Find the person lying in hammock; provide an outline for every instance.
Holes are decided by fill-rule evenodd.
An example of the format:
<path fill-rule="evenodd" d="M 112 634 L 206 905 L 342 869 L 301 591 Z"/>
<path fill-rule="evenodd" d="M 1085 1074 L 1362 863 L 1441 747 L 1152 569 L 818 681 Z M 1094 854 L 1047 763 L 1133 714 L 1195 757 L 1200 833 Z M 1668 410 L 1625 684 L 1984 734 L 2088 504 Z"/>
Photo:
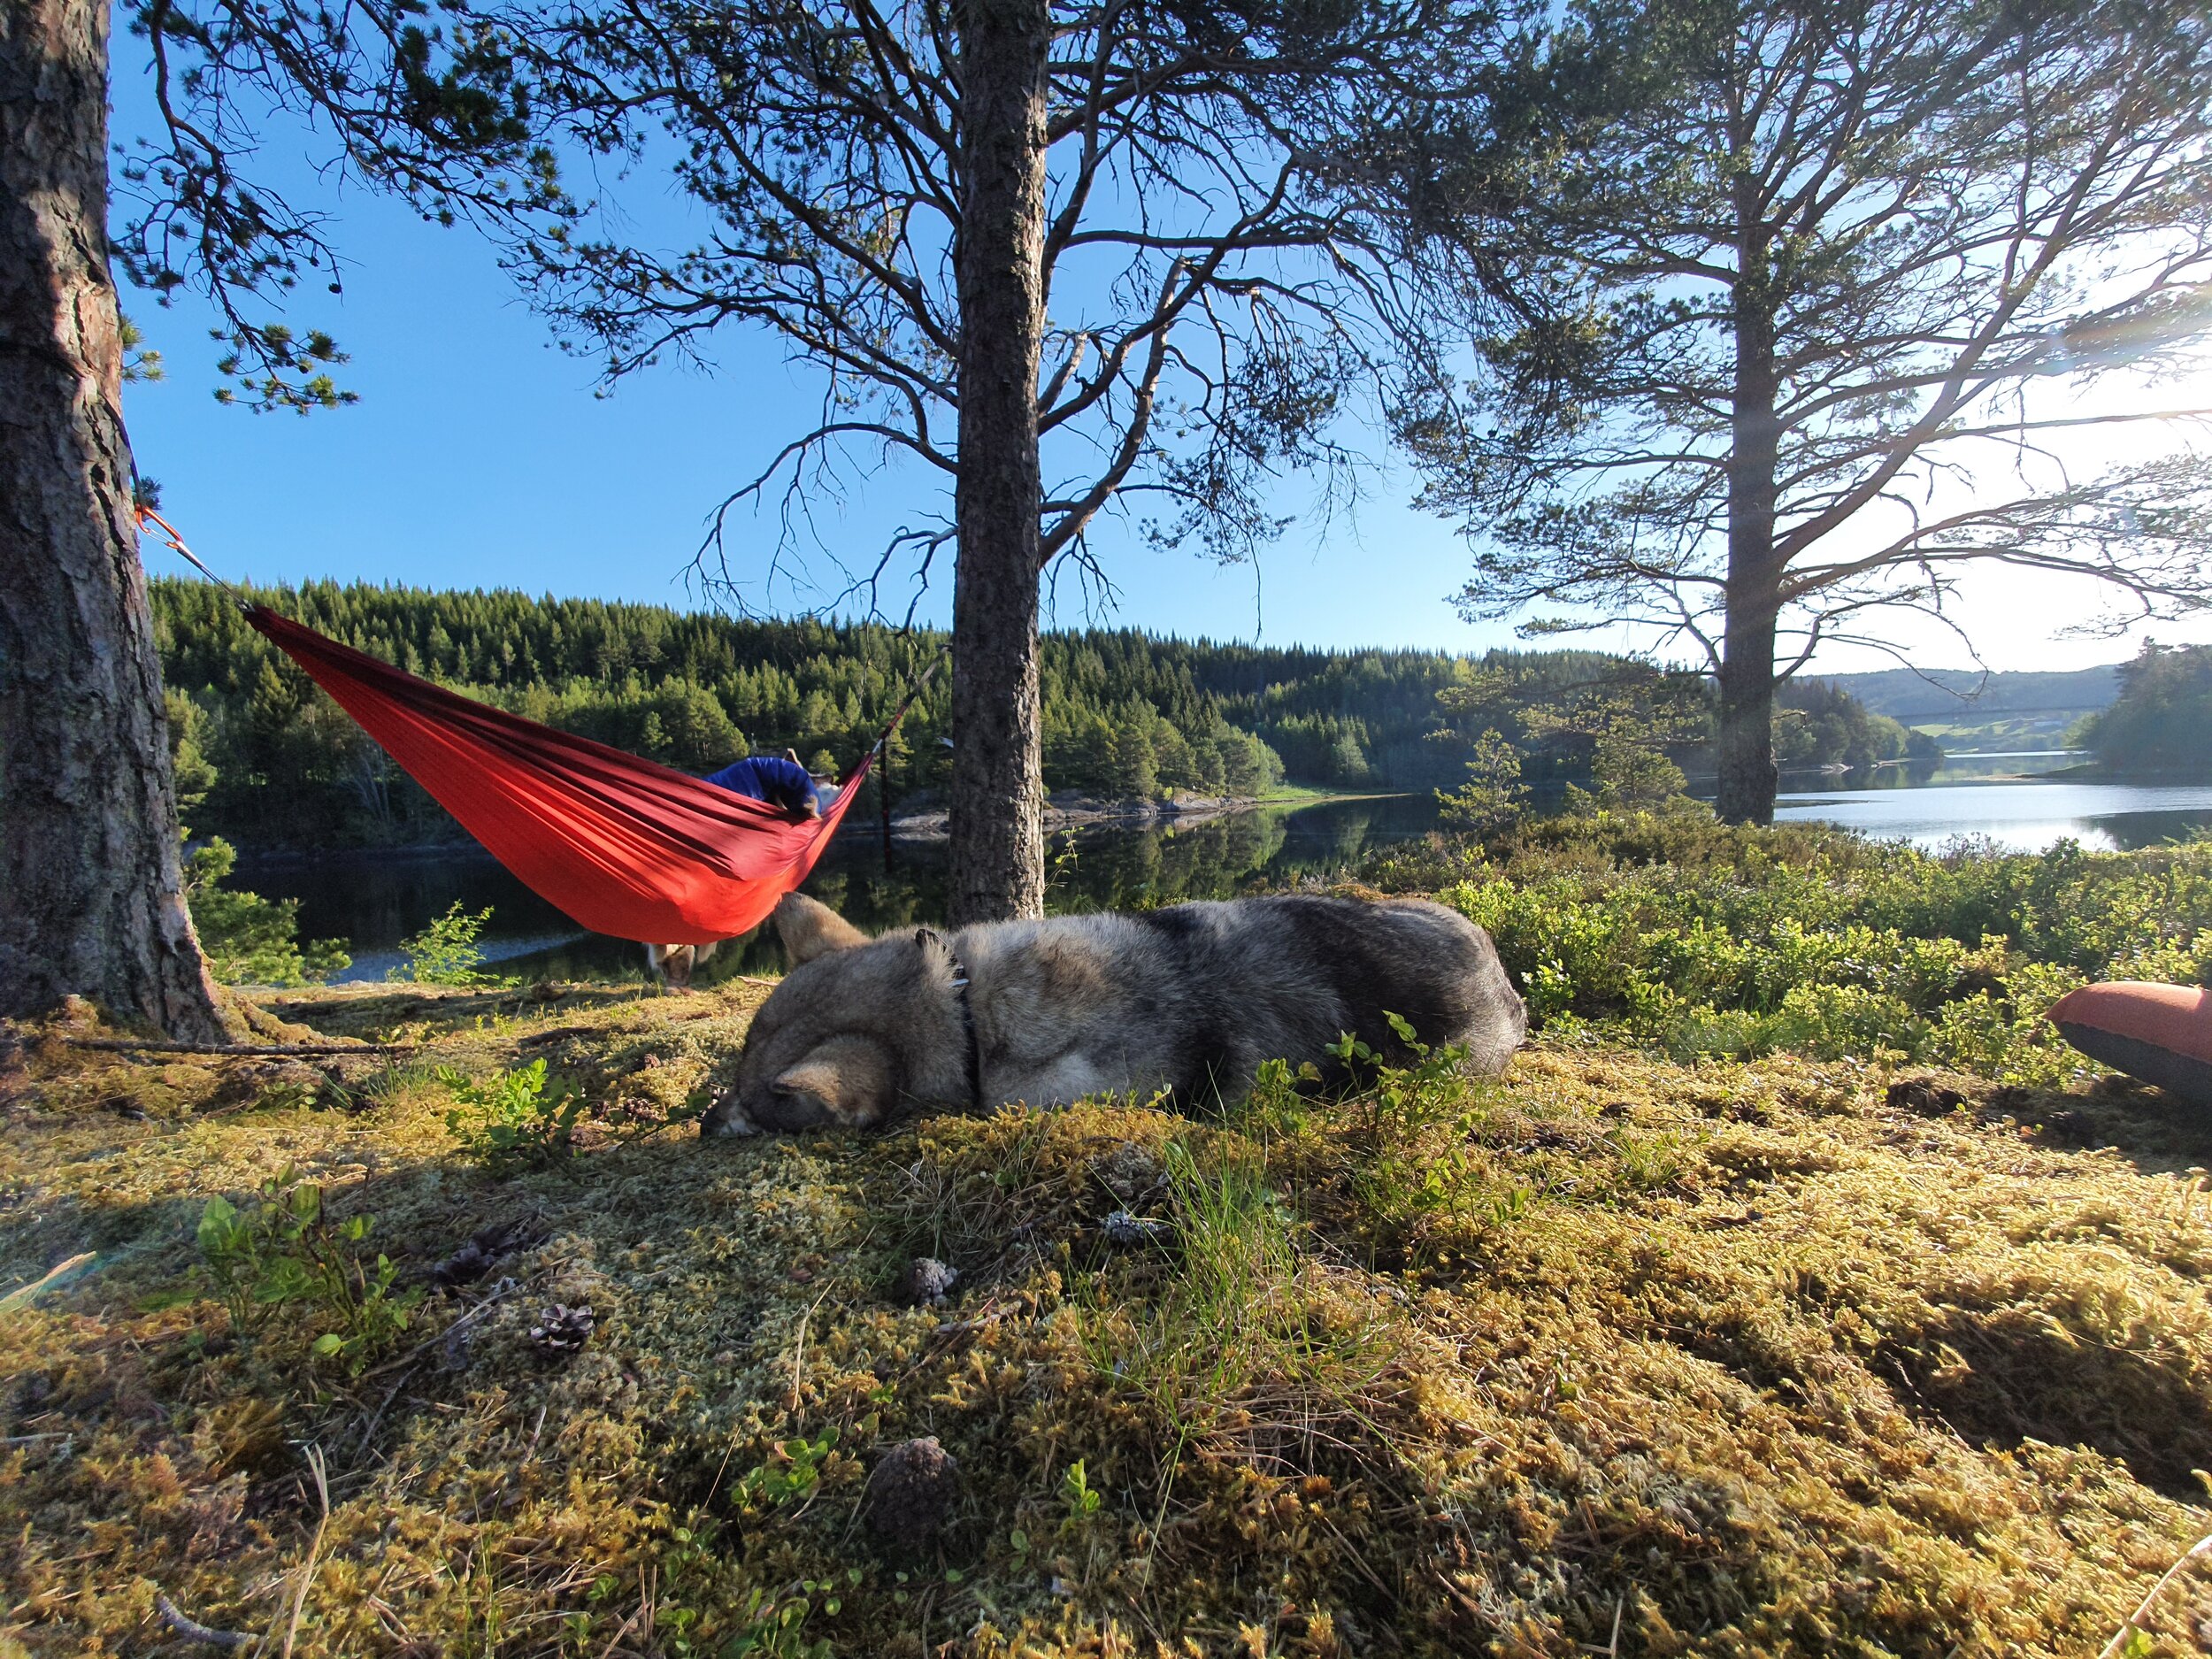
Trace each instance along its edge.
<path fill-rule="evenodd" d="M 784 757 L 751 755 L 705 777 L 708 783 L 781 809 L 800 819 L 818 818 L 826 808 L 823 788 L 788 750 Z M 649 964 L 665 989 L 687 991 L 693 971 L 718 949 L 718 943 L 645 946 Z"/>
<path fill-rule="evenodd" d="M 816 780 L 795 758 L 751 755 L 705 777 L 704 781 L 741 795 L 778 806 L 798 818 L 818 818 L 823 807 Z"/>

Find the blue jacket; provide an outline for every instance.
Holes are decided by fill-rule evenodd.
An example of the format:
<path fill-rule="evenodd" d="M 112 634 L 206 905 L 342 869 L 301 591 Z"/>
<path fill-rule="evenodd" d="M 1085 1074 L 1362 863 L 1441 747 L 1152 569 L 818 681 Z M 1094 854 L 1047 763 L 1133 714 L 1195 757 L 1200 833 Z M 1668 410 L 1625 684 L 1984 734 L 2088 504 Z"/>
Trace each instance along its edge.
<path fill-rule="evenodd" d="M 818 810 L 819 798 L 812 780 L 804 768 L 785 758 L 772 757 L 748 757 L 709 776 L 703 780 L 741 795 L 803 813 L 810 806 Z"/>

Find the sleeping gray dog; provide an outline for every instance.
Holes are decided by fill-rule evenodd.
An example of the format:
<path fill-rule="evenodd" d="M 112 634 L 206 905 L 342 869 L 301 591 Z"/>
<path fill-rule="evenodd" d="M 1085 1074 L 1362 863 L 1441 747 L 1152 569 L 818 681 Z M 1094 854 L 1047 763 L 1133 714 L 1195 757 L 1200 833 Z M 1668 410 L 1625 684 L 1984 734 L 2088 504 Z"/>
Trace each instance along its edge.
<path fill-rule="evenodd" d="M 949 933 L 905 930 L 872 941 L 817 902 L 793 894 L 781 900 L 773 919 L 794 966 L 754 1018 L 733 1088 L 704 1117 L 704 1135 L 874 1125 L 900 1111 L 981 1110 L 1016 1102 L 1053 1108 L 1096 1094 L 1164 1094 L 1182 1108 L 1239 1100 L 1267 1058 L 1316 1064 L 1329 1082 L 1344 1080 L 1330 1047 L 1350 1032 L 1388 1061 L 1409 1057 L 1386 1016 L 1400 1015 L 1425 1044 L 1464 1046 L 1471 1071 L 1498 1074 L 1526 1033 L 1525 1011 L 1484 930 L 1434 902 L 1293 896 L 1186 904 L 1152 911 L 980 924 Z"/>

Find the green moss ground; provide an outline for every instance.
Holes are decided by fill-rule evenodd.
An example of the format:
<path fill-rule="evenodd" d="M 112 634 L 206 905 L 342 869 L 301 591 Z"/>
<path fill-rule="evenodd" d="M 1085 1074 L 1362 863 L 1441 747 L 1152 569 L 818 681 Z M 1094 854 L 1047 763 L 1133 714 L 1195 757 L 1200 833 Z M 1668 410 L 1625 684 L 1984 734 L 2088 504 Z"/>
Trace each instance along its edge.
<path fill-rule="evenodd" d="M 1494 1088 L 1420 1072 L 1326 1108 L 1271 1086 L 1232 1123 L 1197 1124 L 1130 1104 L 911 1125 L 876 1138 L 700 1142 L 678 1117 L 732 1060 L 759 987 L 680 1000 L 568 987 L 518 994 L 302 992 L 272 1011 L 326 1033 L 423 1042 L 414 1052 L 266 1064 L 85 1050 L 68 1019 L 0 1041 L 0 1293 L 88 1250 L 96 1260 L 0 1323 L 0 1653 L 185 1654 L 157 1598 L 279 1655 L 692 1655 L 2096 1654 L 2165 1567 L 2212 1526 L 2200 1470 L 2212 1466 L 2211 1131 L 2124 1085 L 1889 1094 L 1891 1073 L 1847 1062 L 1667 1063 L 1619 1048 L 1539 1045 Z M 473 1285 L 438 1294 L 357 1374 L 311 1351 L 326 1320 L 296 1306 L 240 1334 L 200 1272 L 193 1228 L 211 1195 L 240 1201 L 286 1165 L 326 1186 L 333 1211 L 375 1216 L 367 1242 L 418 1275 L 488 1223 L 530 1218 L 543 1235 Z M 543 1171 L 496 1179 L 458 1156 L 438 1065 L 482 1076 L 542 1056 L 592 1103 L 580 1156 Z M 884 1555 L 857 1517 L 863 1480 L 883 1447 L 935 1433 L 965 1476 L 953 1531 L 917 1555 Z M 2212 1593 L 2185 1576 L 2161 1601 L 2137 1653 L 2201 1652 Z M 947 1308 L 902 1308 L 890 1286 L 915 1252 L 940 1254 L 964 1275 Z M 580 1354 L 544 1355 L 528 1328 L 551 1302 L 591 1303 L 597 1325 Z M 1152 1241 L 1117 1248 L 1101 1223 L 1122 1207 L 1167 1224 Z"/>

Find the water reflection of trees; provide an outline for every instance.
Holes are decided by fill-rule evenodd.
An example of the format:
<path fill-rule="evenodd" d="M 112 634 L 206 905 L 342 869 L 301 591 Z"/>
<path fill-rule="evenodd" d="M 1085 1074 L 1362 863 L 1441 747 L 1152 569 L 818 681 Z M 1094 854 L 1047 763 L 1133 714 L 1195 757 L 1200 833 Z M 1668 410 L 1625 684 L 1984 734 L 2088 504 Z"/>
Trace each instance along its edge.
<path fill-rule="evenodd" d="M 1133 910 L 1275 889 L 1348 871 L 1377 845 L 1427 830 L 1436 820 L 1432 797 L 1340 801 L 1302 809 L 1243 812 L 1202 823 L 1095 825 L 1055 839 L 1048 907 L 1056 912 Z M 291 861 L 261 865 L 250 886 L 275 896 L 301 896 L 306 933 L 349 938 L 357 956 L 389 949 L 453 903 L 495 911 L 486 942 L 557 936 L 571 925 L 487 857 L 465 854 L 419 859 L 368 856 L 329 862 Z M 941 924 L 947 901 L 944 843 L 898 843 L 887 871 L 880 840 L 849 831 L 834 843 L 803 889 L 870 933 Z M 547 949 L 497 962 L 497 972 L 534 979 L 629 979 L 644 974 L 643 952 L 626 941 L 582 935 Z M 722 949 L 697 975 L 701 984 L 783 971 L 782 952 L 764 927 Z"/>
<path fill-rule="evenodd" d="M 1878 790 L 1928 787 L 1947 764 L 1942 760 L 1914 759 L 1859 768 L 1838 771 L 1784 769 L 1781 774 L 1781 789 L 1784 794 L 1816 793 L 1825 790 Z M 1711 798 L 1711 779 L 1706 778 L 1694 791 L 1704 798 Z"/>
<path fill-rule="evenodd" d="M 1194 899 L 1230 897 L 1256 884 L 1286 840 L 1285 813 L 1254 812 L 1194 825 L 1105 827 L 1074 839 L 1074 858 L 1063 864 L 1048 901 L 1054 909 L 1065 910 L 1125 910 L 1161 906 Z"/>

